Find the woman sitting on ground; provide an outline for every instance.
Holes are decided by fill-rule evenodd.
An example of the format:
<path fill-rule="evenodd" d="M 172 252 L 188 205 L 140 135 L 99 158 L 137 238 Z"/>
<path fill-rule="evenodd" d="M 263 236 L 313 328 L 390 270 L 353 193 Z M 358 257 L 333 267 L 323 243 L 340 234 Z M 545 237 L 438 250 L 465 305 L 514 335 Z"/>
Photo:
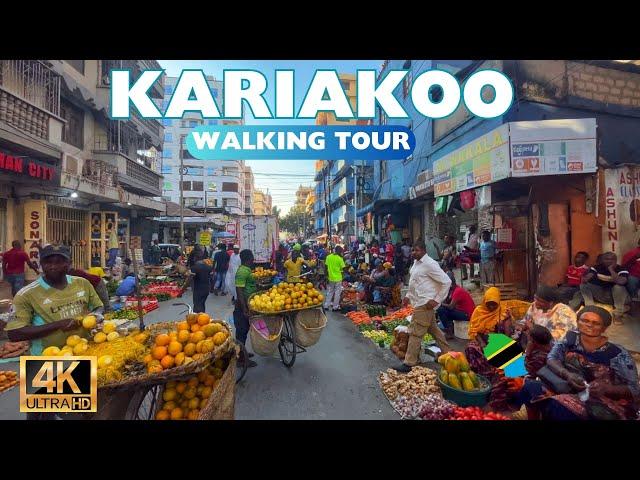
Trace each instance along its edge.
<path fill-rule="evenodd" d="M 578 332 L 568 332 L 564 340 L 555 343 L 547 359 L 547 365 L 555 374 L 567 381 L 573 393 L 557 394 L 539 381 L 526 381 L 522 391 L 522 399 L 526 406 L 530 420 L 539 418 L 556 420 L 597 419 L 636 419 L 640 396 L 640 387 L 635 362 L 627 350 L 620 346 L 609 342 L 604 333 L 611 324 L 612 320 L 611 314 L 603 308 L 595 306 L 586 306 L 578 315 Z M 577 394 L 585 390 L 585 381 L 588 385 L 588 398 L 582 398 Z"/>
<path fill-rule="evenodd" d="M 499 333 L 503 333 L 509 337 L 513 332 L 513 328 L 511 314 L 510 310 L 501 304 L 501 295 L 500 290 L 496 287 L 491 287 L 485 292 L 483 302 L 475 308 L 470 318 L 468 334 L 471 341 L 478 340 L 478 334 L 486 334 L 494 332 Z"/>
<path fill-rule="evenodd" d="M 554 341 L 559 341 L 563 340 L 567 332 L 573 330 L 577 330 L 577 320 L 576 313 L 568 306 L 560 302 L 556 289 L 546 286 L 540 286 L 534 296 L 534 301 L 529 308 L 524 318 L 525 323 L 522 330 L 521 345 L 526 349 L 528 334 L 533 325 L 537 325 L 542 326 L 548 329 L 553 337 Z"/>
<path fill-rule="evenodd" d="M 373 303 L 375 298 L 374 291 L 380 287 L 391 287 L 395 282 L 389 271 L 390 264 L 386 263 L 379 263 L 371 274 L 370 276 L 366 276 L 362 279 L 365 284 L 366 299 L 369 303 Z"/>

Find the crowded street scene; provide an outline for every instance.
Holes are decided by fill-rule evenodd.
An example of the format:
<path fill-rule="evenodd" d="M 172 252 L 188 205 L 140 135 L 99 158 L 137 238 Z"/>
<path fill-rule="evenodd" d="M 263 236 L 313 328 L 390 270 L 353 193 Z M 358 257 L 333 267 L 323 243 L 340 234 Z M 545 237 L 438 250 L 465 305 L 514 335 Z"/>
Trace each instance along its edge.
<path fill-rule="evenodd" d="M 79 60 L 0 60 L 0 420 L 142 420 L 147 421 L 262 420 L 575 421 L 640 420 L 640 125 L 640 60 L 435 60 L 245 61 Z M 241 117 L 228 114 L 224 89 L 228 71 L 256 66 L 267 78 L 293 68 L 300 97 L 322 68 L 338 72 L 319 95 L 323 103 L 339 89 L 347 110 L 359 110 L 360 70 L 375 71 L 374 86 L 403 71 L 393 95 L 406 117 L 391 115 L 376 101 L 374 115 L 347 116 L 329 108 L 295 119 L 269 121 L 322 128 L 397 127 L 409 135 L 412 154 L 403 159 L 365 158 L 295 160 L 293 155 L 267 161 L 254 156 L 223 160 L 196 154 L 192 131 L 259 128 L 263 117 L 256 108 L 243 108 Z M 192 108 L 160 118 L 133 107 L 130 116 L 111 116 L 111 87 L 117 83 L 114 71 L 129 71 L 134 81 L 146 72 L 164 72 L 147 89 L 148 110 L 170 111 L 181 91 L 182 73 L 195 66 L 203 72 L 201 87 L 225 108 L 226 118 L 203 115 Z M 46 382 L 24 383 L 34 375 L 25 362 L 36 359 L 86 360 L 93 370 L 92 409 L 41 409 Z M 495 70 L 509 82 L 514 100 L 501 116 L 479 115 L 469 98 L 474 73 Z M 459 82 L 458 101 L 449 115 L 426 116 L 416 100 L 420 76 L 436 69 Z M 443 105 L 448 94 L 445 82 L 424 89 L 432 105 Z M 479 86 L 480 104 L 491 104 L 501 90 Z M 188 90 L 184 103 L 196 101 Z"/>

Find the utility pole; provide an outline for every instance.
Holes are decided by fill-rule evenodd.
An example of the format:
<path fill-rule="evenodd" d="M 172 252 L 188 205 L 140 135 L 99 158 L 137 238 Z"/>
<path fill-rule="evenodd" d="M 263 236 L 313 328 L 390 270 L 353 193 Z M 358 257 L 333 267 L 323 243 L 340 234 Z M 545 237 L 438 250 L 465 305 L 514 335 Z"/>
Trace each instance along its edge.
<path fill-rule="evenodd" d="M 181 138 L 180 155 L 180 245 L 182 250 L 184 251 L 184 202 L 183 179 L 184 169 L 182 140 Z"/>
<path fill-rule="evenodd" d="M 356 238 L 356 242 L 358 237 L 357 228 L 357 167 L 354 159 L 353 172 L 354 180 L 353 178 L 354 186 L 353 200 L 354 208 L 354 217 L 353 221 L 354 229 L 354 235 Z"/>

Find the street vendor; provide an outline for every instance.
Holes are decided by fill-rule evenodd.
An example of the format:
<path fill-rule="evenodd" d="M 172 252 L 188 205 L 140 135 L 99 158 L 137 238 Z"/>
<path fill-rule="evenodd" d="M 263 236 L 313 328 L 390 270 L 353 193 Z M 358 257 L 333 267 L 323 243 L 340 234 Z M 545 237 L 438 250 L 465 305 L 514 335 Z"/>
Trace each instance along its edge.
<path fill-rule="evenodd" d="M 284 266 L 287 271 L 287 282 L 292 283 L 297 283 L 303 281 L 303 280 L 299 278 L 302 270 L 302 266 L 306 265 L 310 267 L 316 262 L 310 261 L 305 261 L 301 254 L 300 249 L 296 249 L 295 246 L 291 254 L 291 258 L 284 262 Z"/>
<path fill-rule="evenodd" d="M 20 290 L 14 298 L 15 318 L 6 325 L 7 332 L 11 341 L 31 341 L 31 355 L 40 355 L 45 347 L 64 345 L 68 336 L 74 334 L 88 338 L 89 332 L 78 323 L 78 319 L 90 312 L 97 316 L 99 321 L 102 317 L 103 304 L 89 281 L 83 278 L 68 275 L 71 259 L 70 251 L 66 246 L 48 245 L 40 251 L 40 256 L 43 275 L 34 282 Z"/>
<path fill-rule="evenodd" d="M 547 328 L 555 341 L 559 341 L 563 340 L 568 331 L 577 330 L 577 320 L 576 313 L 568 306 L 559 302 L 558 293 L 554 288 L 541 284 L 538 288 L 534 296 L 534 301 L 530 306 L 525 315 L 524 320 L 522 345 L 526 348 L 528 333 L 535 324 Z"/>
<path fill-rule="evenodd" d="M 233 315 L 237 341 L 245 345 L 250 328 L 249 317 L 250 319 L 250 312 L 248 304 L 249 297 L 255 293 L 257 289 L 255 278 L 252 272 L 252 268 L 254 260 L 254 256 L 251 250 L 245 249 L 240 252 L 240 256 L 241 264 L 237 271 L 235 276 L 236 298 L 235 307 Z M 249 358 L 244 357 L 244 349 L 238 362 L 242 364 L 246 363 L 247 367 L 254 367 L 258 364 Z M 253 357 L 253 354 L 248 353 L 246 357 Z"/>

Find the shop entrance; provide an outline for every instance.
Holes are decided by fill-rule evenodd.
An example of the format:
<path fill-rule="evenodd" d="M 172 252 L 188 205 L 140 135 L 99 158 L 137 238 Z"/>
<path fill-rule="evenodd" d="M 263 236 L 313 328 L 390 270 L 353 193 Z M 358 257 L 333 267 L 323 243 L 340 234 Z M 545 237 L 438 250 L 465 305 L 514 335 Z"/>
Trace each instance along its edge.
<path fill-rule="evenodd" d="M 74 268 L 84 269 L 88 268 L 89 262 L 88 249 L 86 248 L 88 212 L 80 210 L 48 205 L 47 208 L 47 242 L 51 243 L 64 244 L 70 248 L 72 256 L 72 264 Z"/>

